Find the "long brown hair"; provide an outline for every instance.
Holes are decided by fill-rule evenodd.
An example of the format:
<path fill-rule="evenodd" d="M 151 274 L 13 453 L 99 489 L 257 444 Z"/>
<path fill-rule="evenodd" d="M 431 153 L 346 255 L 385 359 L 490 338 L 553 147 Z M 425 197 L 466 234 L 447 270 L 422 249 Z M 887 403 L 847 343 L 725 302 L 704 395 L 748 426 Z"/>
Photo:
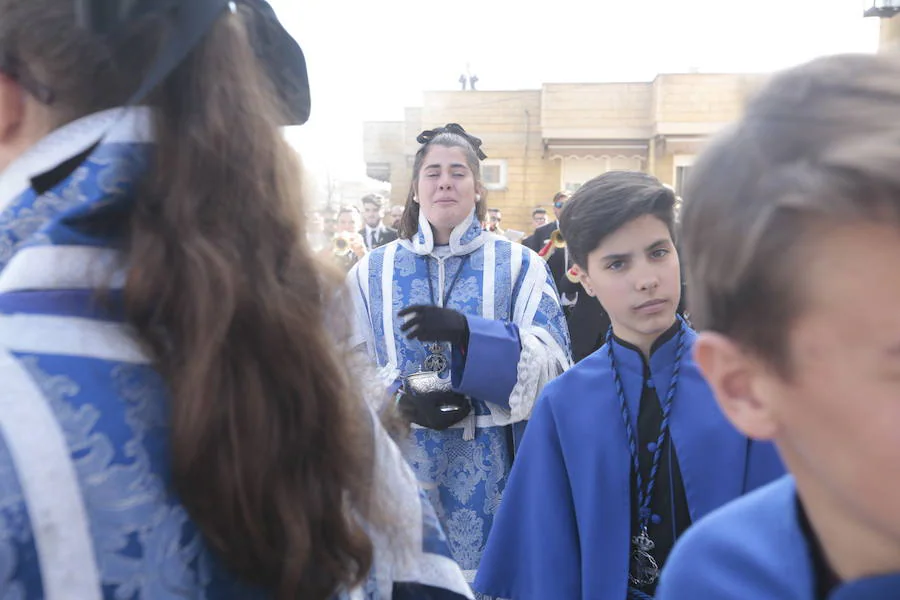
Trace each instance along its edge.
<path fill-rule="evenodd" d="M 476 150 L 468 140 L 460 134 L 446 132 L 439 134 L 420 147 L 414 158 L 413 173 L 404 211 L 400 221 L 399 232 L 400 237 L 404 239 L 410 239 L 418 232 L 420 204 L 416 201 L 418 179 L 429 148 L 435 145 L 451 148 L 460 148 L 465 155 L 467 164 L 473 174 L 476 186 L 476 190 L 481 196 L 481 200 L 476 203 L 476 218 L 482 223 L 485 219 L 487 208 L 487 192 L 482 184 L 481 165 Z"/>
<path fill-rule="evenodd" d="M 280 107 L 249 42 L 246 21 L 252 13 L 224 13 L 202 43 L 154 94 L 156 161 L 137 199 L 129 228 L 126 295 L 129 320 L 152 351 L 171 391 L 171 464 L 175 490 L 212 549 L 238 577 L 274 591 L 279 598 L 323 599 L 362 580 L 372 564 L 372 543 L 354 517 L 368 513 L 372 466 L 372 428 L 326 324 L 340 285 L 317 269 L 302 228 L 300 174 L 296 158 L 279 131 Z M 165 26 L 159 17 L 148 17 L 129 34 L 127 51 L 116 51 L 74 25 L 72 0 L 0 0 L 0 45 L 55 91 L 53 115 L 62 122 L 122 103 L 146 70 Z"/>

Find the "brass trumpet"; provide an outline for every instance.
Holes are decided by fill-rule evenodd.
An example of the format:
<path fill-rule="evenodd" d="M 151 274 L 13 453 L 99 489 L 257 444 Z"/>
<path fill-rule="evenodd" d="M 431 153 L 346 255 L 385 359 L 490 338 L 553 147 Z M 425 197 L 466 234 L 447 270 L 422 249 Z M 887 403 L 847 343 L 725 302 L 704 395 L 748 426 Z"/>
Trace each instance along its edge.
<path fill-rule="evenodd" d="M 576 264 L 571 267 L 571 268 L 566 271 L 566 276 L 568 280 L 572 283 L 577 283 L 581 280 L 579 279 L 580 271 Z"/>
<path fill-rule="evenodd" d="M 340 256 L 340 257 L 348 255 L 351 251 L 349 239 L 346 235 L 339 233 L 334 236 L 332 240 L 332 253 L 336 256 Z"/>
<path fill-rule="evenodd" d="M 551 234 L 549 239 L 544 247 L 539 251 L 538 255 L 547 260 L 549 260 L 555 250 L 565 248 L 566 244 L 565 240 L 560 230 L 556 229 Z"/>
<path fill-rule="evenodd" d="M 563 248 L 567 245 L 560 229 L 557 229 L 552 232 L 550 237 L 550 241 L 555 249 Z"/>

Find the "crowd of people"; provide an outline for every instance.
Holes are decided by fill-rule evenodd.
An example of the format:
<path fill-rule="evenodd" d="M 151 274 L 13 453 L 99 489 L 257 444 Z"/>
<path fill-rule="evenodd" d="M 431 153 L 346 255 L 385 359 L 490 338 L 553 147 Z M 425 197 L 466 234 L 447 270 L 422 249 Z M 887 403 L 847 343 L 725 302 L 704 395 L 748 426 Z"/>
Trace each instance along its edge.
<path fill-rule="evenodd" d="M 900 455 L 900 315 L 895 306 L 900 286 L 900 58 L 891 54 L 823 57 L 776 75 L 697 159 L 682 200 L 654 176 L 636 171 L 607 171 L 532 213 L 534 233 L 515 241 L 490 203 L 481 170 L 489 147 L 457 123 L 420 132 L 405 204 L 389 208 L 381 195 L 304 220 L 298 160 L 280 130 L 310 117 L 310 95 L 303 53 L 264 0 L 192 0 L 173 12 L 165 1 L 110 6 L 69 0 L 0 0 L 0 597 L 29 599 L 174 598 L 314 600 L 883 600 L 900 597 L 900 484 L 891 474 Z"/>
<path fill-rule="evenodd" d="M 558 219 L 571 193 L 562 191 L 554 195 L 551 201 L 552 213 L 541 205 L 533 209 L 531 219 L 532 232 L 525 237 L 502 227 L 502 211 L 498 208 L 487 207 L 479 225 L 483 230 L 518 243 L 536 252 L 548 265 L 571 336 L 570 344 L 574 361 L 580 361 L 602 345 L 610 322 L 608 316 L 598 301 L 583 290 L 577 278 L 575 265 L 560 233 Z M 358 202 L 362 209 L 354 204 L 344 204 L 332 209 L 313 210 L 307 237 L 318 256 L 346 272 L 368 253 L 398 238 L 405 206 L 399 205 L 388 206 L 388 200 L 380 194 L 368 194 Z"/>

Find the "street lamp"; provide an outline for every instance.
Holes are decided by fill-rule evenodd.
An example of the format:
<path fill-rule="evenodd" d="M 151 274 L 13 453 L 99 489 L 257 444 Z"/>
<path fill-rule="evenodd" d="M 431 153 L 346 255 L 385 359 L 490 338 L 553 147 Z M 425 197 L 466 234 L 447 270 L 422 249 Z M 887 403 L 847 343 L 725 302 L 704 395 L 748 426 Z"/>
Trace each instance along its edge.
<path fill-rule="evenodd" d="M 865 4 L 866 8 L 864 14 L 865 17 L 871 17 L 890 18 L 899 13 L 900 13 L 900 0 L 865 0 Z"/>

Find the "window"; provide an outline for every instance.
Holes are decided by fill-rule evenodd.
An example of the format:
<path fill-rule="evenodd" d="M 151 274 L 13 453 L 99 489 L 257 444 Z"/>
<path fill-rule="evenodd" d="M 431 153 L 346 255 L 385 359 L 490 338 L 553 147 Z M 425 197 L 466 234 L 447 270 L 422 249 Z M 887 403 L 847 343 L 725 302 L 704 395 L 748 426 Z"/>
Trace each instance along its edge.
<path fill-rule="evenodd" d="M 685 184 L 695 157 L 692 155 L 675 155 L 673 158 L 674 173 L 673 174 L 673 186 L 677 196 L 682 197 Z"/>
<path fill-rule="evenodd" d="M 485 187 L 489 190 L 505 190 L 507 187 L 507 164 L 505 160 L 495 159 L 485 159 L 482 164 L 482 179 Z"/>
<path fill-rule="evenodd" d="M 571 194 L 577 191 L 583 184 L 582 182 L 566 182 L 563 186 L 563 190 Z"/>
<path fill-rule="evenodd" d="M 675 180 L 675 191 L 677 196 L 683 197 L 683 189 L 691 168 L 690 166 L 680 166 L 676 167 Z"/>

